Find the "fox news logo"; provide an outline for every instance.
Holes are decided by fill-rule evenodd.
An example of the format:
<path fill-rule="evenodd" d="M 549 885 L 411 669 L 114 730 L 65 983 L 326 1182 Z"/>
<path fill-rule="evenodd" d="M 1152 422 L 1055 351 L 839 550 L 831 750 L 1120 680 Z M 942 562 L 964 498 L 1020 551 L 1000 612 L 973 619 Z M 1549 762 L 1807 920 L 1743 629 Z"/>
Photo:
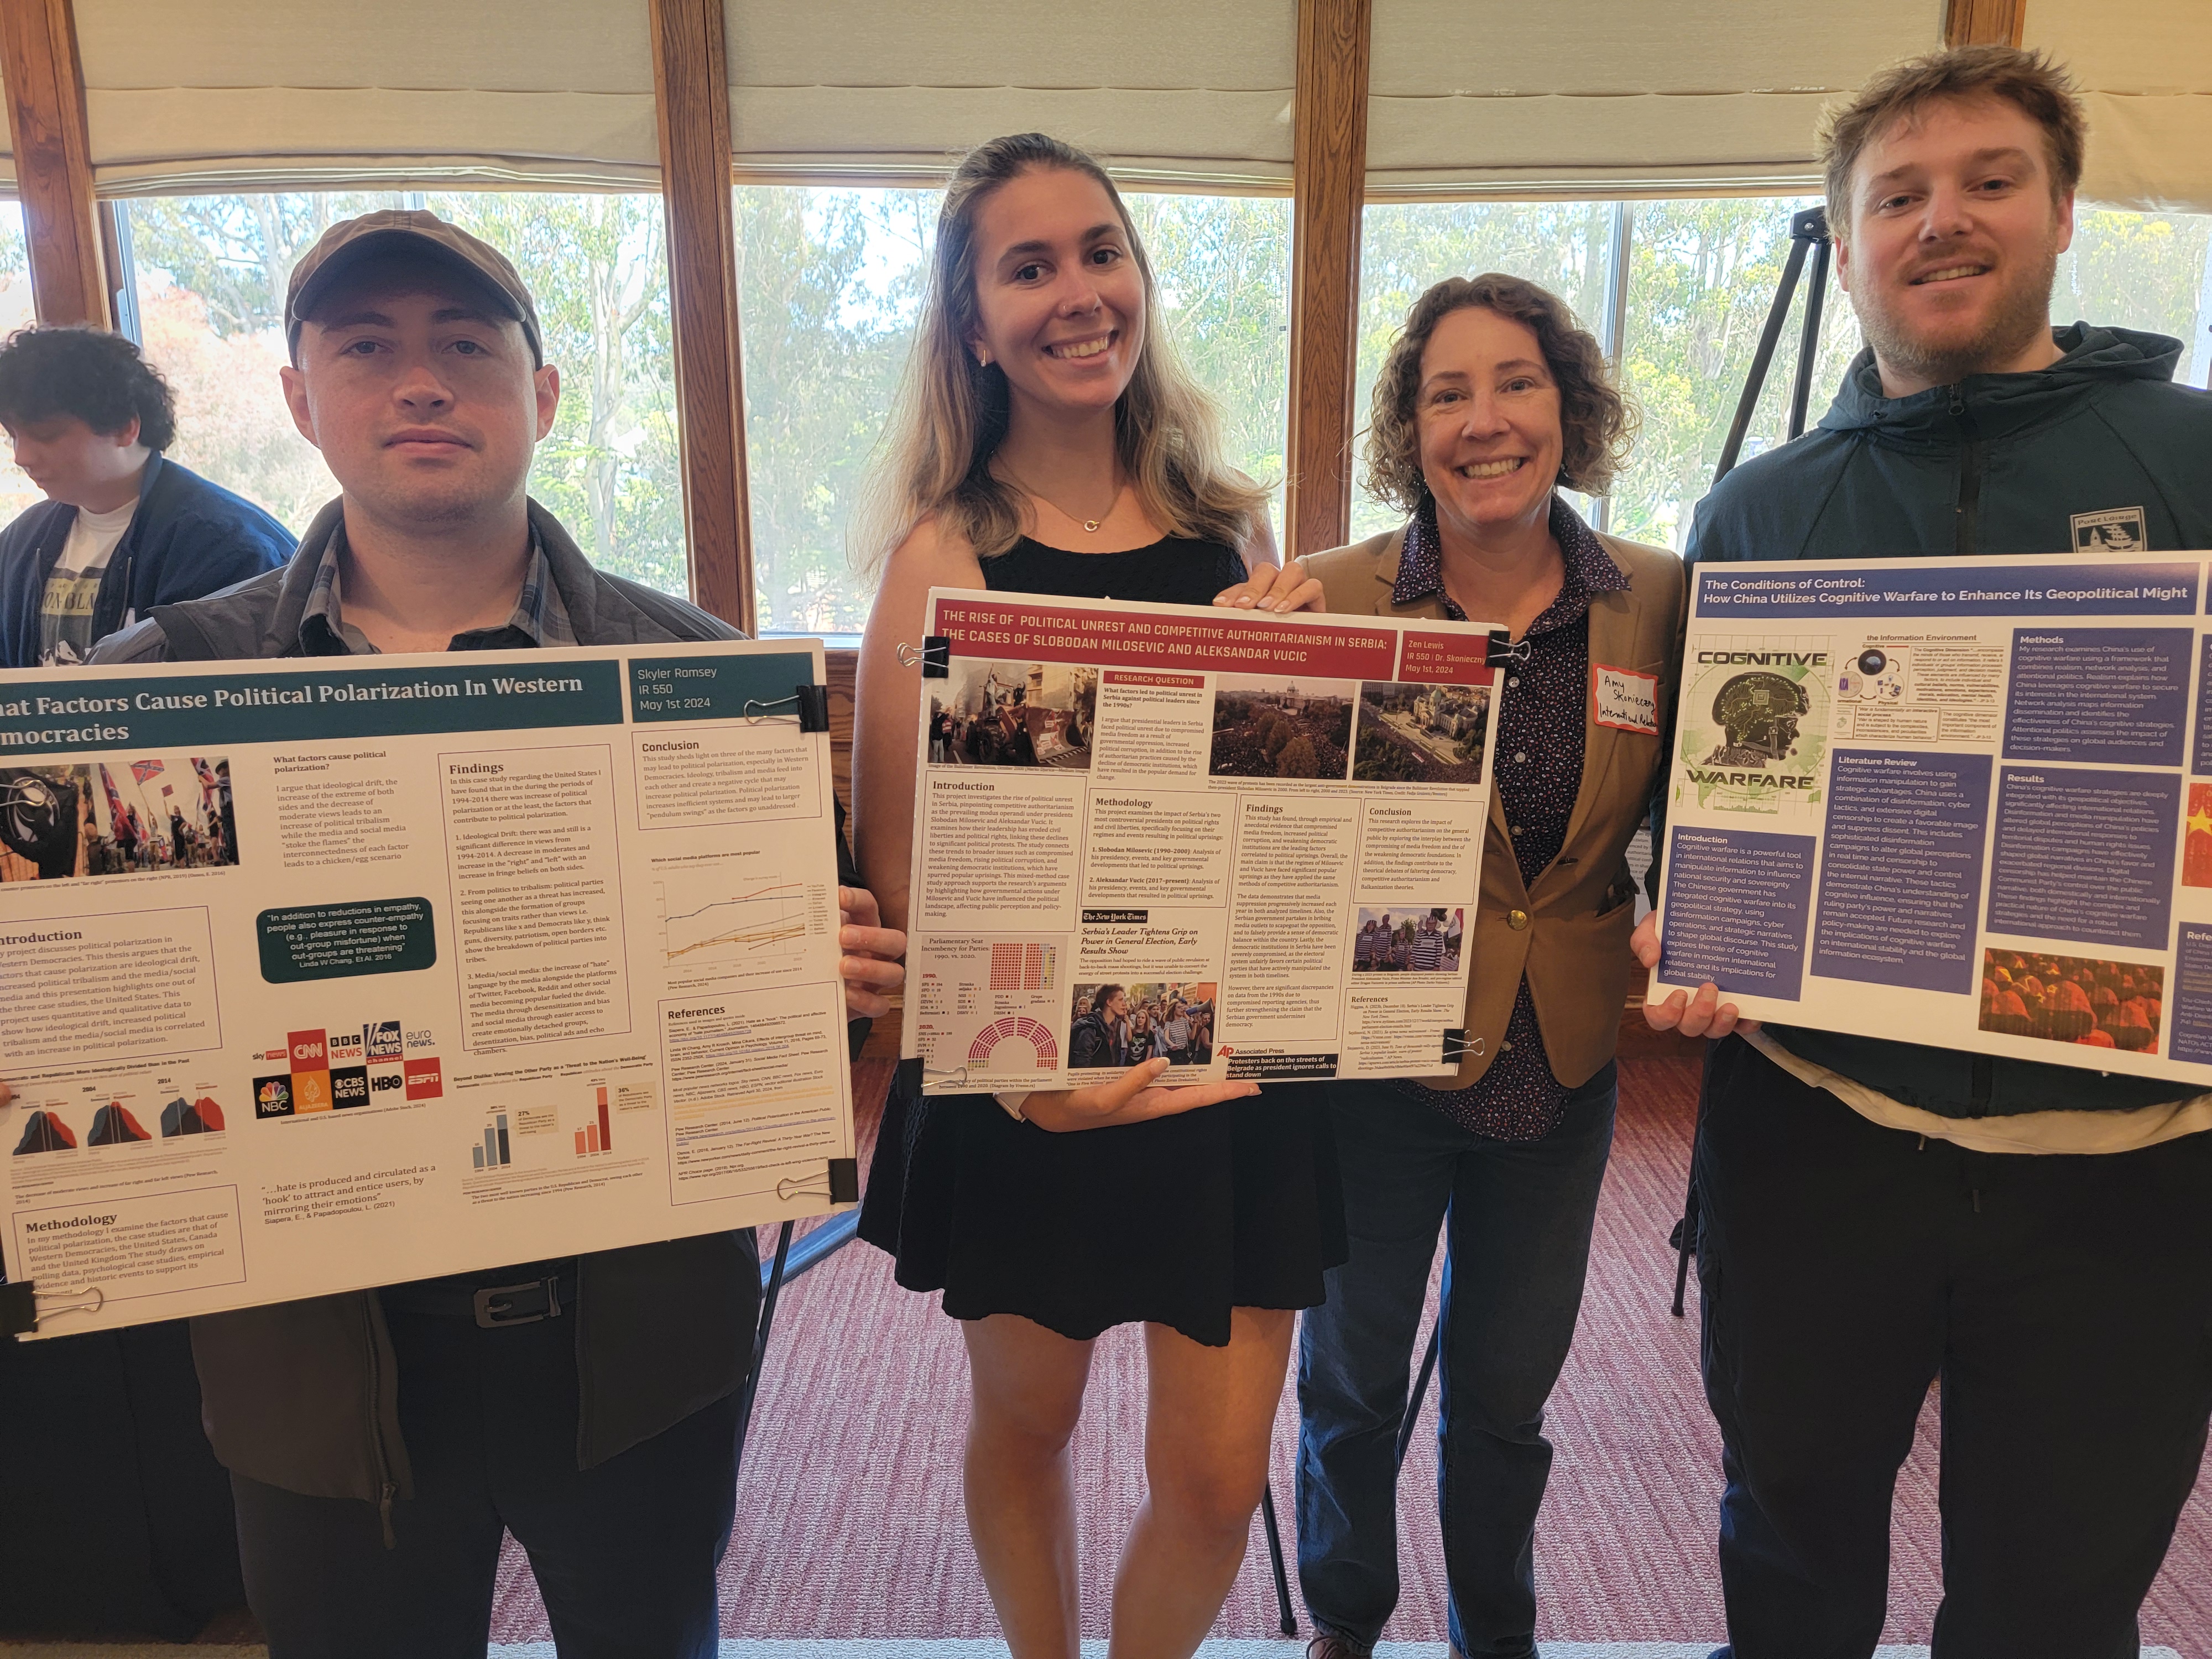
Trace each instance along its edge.
<path fill-rule="evenodd" d="M 366 1057 L 370 1063 L 396 1061 L 403 1057 L 403 1041 L 400 1024 L 396 1021 L 383 1021 L 364 1028 Z"/>

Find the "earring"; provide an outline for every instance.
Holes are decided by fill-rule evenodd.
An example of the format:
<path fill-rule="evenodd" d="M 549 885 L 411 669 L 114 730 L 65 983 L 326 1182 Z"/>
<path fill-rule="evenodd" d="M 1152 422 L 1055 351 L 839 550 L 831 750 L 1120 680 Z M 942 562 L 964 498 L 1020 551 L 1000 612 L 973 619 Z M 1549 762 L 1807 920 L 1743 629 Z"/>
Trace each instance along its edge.
<path fill-rule="evenodd" d="M 987 349 L 979 346 L 975 349 L 979 368 L 988 368 L 993 361 Z"/>

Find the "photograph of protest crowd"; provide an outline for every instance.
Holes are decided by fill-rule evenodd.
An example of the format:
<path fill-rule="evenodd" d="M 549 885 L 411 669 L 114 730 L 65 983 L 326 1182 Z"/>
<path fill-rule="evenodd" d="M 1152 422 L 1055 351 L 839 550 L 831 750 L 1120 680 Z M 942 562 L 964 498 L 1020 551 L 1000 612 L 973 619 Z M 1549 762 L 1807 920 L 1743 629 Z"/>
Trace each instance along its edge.
<path fill-rule="evenodd" d="M 1353 939 L 1352 966 L 1354 973 L 1403 971 L 1455 973 L 1459 968 L 1463 941 L 1464 908 L 1460 907 L 1359 908 Z"/>
<path fill-rule="evenodd" d="M 1342 780 L 1346 775 L 1355 687 L 1352 682 L 1298 680 L 1282 677 L 1222 674 L 1217 681 L 1209 772 L 1215 776 Z"/>
<path fill-rule="evenodd" d="M 931 691 L 928 716 L 930 764 L 950 766 L 1005 765 L 1089 769 L 1097 696 L 1097 670 L 1093 667 L 963 659 L 953 661 L 950 688 Z"/>
<path fill-rule="evenodd" d="M 1404 683 L 1364 683 L 1360 690 L 1358 738 L 1352 773 L 1354 781 L 1461 784 L 1480 783 L 1491 703 L 1490 687 L 1436 686 Z"/>
<path fill-rule="evenodd" d="M 2212 784 L 2192 782 L 2189 787 L 2182 884 L 2199 888 L 2212 887 Z"/>
<path fill-rule="evenodd" d="M 1121 1069 L 1165 1054 L 1174 1065 L 1206 1065 L 1212 1058 L 1218 982 L 1169 982 L 1078 984 L 1074 988 L 1067 1066 L 1072 1070 Z"/>
<path fill-rule="evenodd" d="M 144 873 L 239 863 L 228 760 L 169 754 L 127 761 L 59 766 L 0 768 L 0 882 Z"/>
<path fill-rule="evenodd" d="M 1985 949 L 1978 1023 L 1981 1030 L 2147 1054 L 2157 1052 L 2162 1015 L 2164 969 L 2155 965 Z"/>

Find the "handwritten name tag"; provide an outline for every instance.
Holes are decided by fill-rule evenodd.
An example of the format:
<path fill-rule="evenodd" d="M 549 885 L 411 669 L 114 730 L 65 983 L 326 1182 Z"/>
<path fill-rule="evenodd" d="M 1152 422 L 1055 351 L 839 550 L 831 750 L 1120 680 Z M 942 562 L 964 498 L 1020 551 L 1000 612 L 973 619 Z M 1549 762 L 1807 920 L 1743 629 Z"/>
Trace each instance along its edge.
<path fill-rule="evenodd" d="M 1657 677 L 1594 663 L 1592 668 L 1595 722 L 1599 725 L 1648 735 L 1658 735 Z"/>

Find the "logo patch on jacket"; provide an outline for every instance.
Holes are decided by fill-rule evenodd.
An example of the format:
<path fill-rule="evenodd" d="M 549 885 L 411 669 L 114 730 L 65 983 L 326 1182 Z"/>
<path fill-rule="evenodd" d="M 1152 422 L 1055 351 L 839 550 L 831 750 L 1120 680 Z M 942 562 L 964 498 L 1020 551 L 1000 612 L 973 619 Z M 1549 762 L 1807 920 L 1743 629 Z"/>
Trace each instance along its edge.
<path fill-rule="evenodd" d="M 2070 518 L 2074 549 L 2077 553 L 2135 552 L 2147 550 L 2148 543 L 2143 507 L 2136 507 L 2075 514 Z"/>

